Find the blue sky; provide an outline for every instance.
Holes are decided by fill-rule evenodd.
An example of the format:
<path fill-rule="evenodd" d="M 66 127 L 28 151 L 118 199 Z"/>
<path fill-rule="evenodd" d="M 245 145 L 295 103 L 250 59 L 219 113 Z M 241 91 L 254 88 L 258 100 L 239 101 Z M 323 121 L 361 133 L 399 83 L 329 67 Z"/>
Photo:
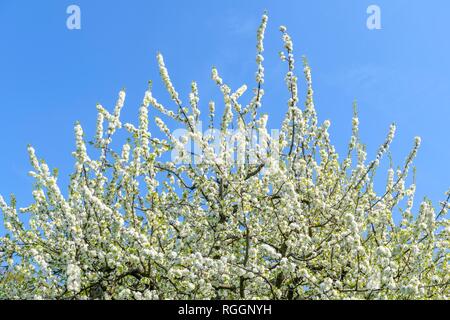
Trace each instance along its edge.
<path fill-rule="evenodd" d="M 219 95 L 210 78 L 211 67 L 216 66 L 224 80 L 235 89 L 244 83 L 254 86 L 256 30 L 263 10 L 269 11 L 269 22 L 266 34 L 266 95 L 263 110 L 270 114 L 270 126 L 277 127 L 286 108 L 287 93 L 283 81 L 286 66 L 277 59 L 282 44 L 278 27 L 284 23 L 292 36 L 298 62 L 301 55 L 306 54 L 312 67 L 318 113 L 321 120 L 330 119 L 332 138 L 338 150 L 344 151 L 350 135 L 352 100 L 357 99 L 359 106 L 362 140 L 367 143 L 370 158 L 383 140 L 391 122 L 397 123 L 397 135 L 392 147 L 394 162 L 401 165 L 417 135 L 422 137 L 422 147 L 416 161 L 419 200 L 426 194 L 436 205 L 450 185 L 450 156 L 448 122 L 450 118 L 450 51 L 448 16 L 450 1 L 366 0 L 223 1 L 51 0 L 42 1 L 0 0 L 0 151 L 0 195 L 16 194 L 20 205 L 25 206 L 31 199 L 32 180 L 27 174 L 30 168 L 25 147 L 30 142 L 51 167 L 59 168 L 63 186 L 72 170 L 73 124 L 80 120 L 89 138 L 95 130 L 96 102 L 112 109 L 119 89 L 127 87 L 127 102 L 123 113 L 125 121 L 136 122 L 138 108 L 149 79 L 154 80 L 155 95 L 168 105 L 170 101 L 159 80 L 155 56 L 158 50 L 163 53 L 174 83 L 186 101 L 192 79 L 198 81 L 202 108 L 206 113 L 208 100 Z M 367 8 L 371 3 L 381 7 L 382 30 L 368 30 L 366 26 Z M 66 26 L 66 7 L 76 3 L 81 9 L 81 30 L 68 30 Z"/>

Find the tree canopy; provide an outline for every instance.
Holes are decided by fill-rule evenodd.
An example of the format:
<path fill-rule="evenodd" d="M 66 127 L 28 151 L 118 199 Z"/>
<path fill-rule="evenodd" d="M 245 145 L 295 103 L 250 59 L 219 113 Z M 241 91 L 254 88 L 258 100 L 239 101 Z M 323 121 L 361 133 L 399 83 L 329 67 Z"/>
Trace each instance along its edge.
<path fill-rule="evenodd" d="M 110 111 L 98 104 L 97 132 L 92 142 L 86 141 L 81 124 L 75 124 L 75 168 L 66 191 L 61 191 L 55 172 L 28 147 L 32 168 L 34 202 L 25 208 L 17 208 L 14 196 L 8 203 L 0 196 L 0 202 L 6 233 L 0 240 L 0 298 L 13 299 L 448 299 L 450 272 L 449 266 L 450 225 L 446 217 L 450 192 L 436 209 L 429 200 L 424 200 L 414 213 L 415 181 L 408 178 L 421 139 L 416 137 L 404 164 L 397 169 L 390 165 L 382 194 L 375 192 L 374 177 L 394 138 L 395 126 L 391 126 L 374 159 L 367 159 L 366 149 L 359 137 L 359 119 L 355 109 L 347 152 L 339 158 L 329 134 L 330 121 L 319 122 L 314 104 L 311 69 L 304 57 L 302 65 L 306 86 L 306 98 L 299 98 L 297 70 L 292 41 L 285 26 L 280 27 L 283 47 L 280 57 L 286 64 L 285 81 L 289 96 L 280 130 L 267 130 L 268 115 L 261 112 L 264 93 L 263 43 L 268 17 L 264 14 L 257 33 L 256 80 L 250 101 L 243 105 L 241 97 L 248 88 L 245 84 L 234 92 L 213 67 L 212 78 L 223 95 L 221 102 L 210 101 L 207 107 L 200 105 L 197 84 L 192 82 L 188 103 L 184 103 L 172 83 L 162 55 L 156 55 L 161 77 L 173 101 L 173 106 L 164 106 L 154 96 L 150 84 L 140 107 L 137 125 L 122 123 L 120 115 L 127 94 L 121 90 L 114 110 Z M 112 140 L 120 130 L 130 137 L 120 150 L 114 150 Z M 209 131 L 201 132 L 197 125 L 205 108 L 208 113 Z M 153 117 L 161 136 L 149 131 L 149 121 Z M 221 105 L 224 114 L 217 116 L 216 103 Z M 169 128 L 169 122 L 178 124 L 177 133 Z M 19 216 L 28 213 L 28 221 Z"/>

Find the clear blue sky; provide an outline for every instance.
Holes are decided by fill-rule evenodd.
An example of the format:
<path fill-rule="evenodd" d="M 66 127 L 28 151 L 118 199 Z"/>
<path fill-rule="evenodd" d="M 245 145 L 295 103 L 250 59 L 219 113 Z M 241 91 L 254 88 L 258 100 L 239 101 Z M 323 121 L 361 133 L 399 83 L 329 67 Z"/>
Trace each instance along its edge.
<path fill-rule="evenodd" d="M 245 82 L 253 87 L 255 67 L 255 34 L 263 11 L 267 9 L 270 17 L 266 37 L 266 98 L 263 110 L 271 115 L 270 126 L 276 127 L 285 111 L 287 97 L 283 81 L 285 67 L 277 57 L 282 45 L 277 27 L 284 23 L 292 35 L 297 58 L 306 53 L 313 69 L 317 108 L 321 120 L 330 119 L 332 138 L 338 150 L 344 150 L 349 138 L 353 99 L 359 102 L 362 139 L 367 143 L 370 157 L 384 138 L 390 123 L 396 122 L 398 131 L 392 149 L 396 164 L 401 164 L 410 149 L 415 135 L 421 136 L 423 144 L 416 161 L 419 199 L 427 194 L 436 205 L 450 185 L 449 121 L 450 117 L 450 26 L 448 20 L 450 2 L 445 0 L 356 0 L 234 1 L 48 0 L 42 1 L 0 0 L 0 151 L 0 194 L 7 196 L 12 192 L 18 196 L 19 204 L 25 207 L 31 199 L 32 179 L 26 174 L 30 170 L 26 150 L 27 143 L 31 143 L 51 167 L 58 167 L 63 185 L 72 171 L 73 123 L 79 119 L 90 138 L 94 134 L 96 113 L 95 106 L 98 101 L 111 109 L 120 88 L 126 87 L 128 97 L 124 112 L 124 120 L 136 122 L 138 108 L 148 80 L 154 79 L 156 94 L 164 103 L 170 100 L 160 84 L 155 57 L 158 50 L 163 53 L 174 83 L 186 100 L 191 80 L 198 80 L 203 111 L 211 96 L 219 96 L 209 77 L 211 66 L 217 66 L 224 80 L 235 89 Z M 71 3 L 81 7 L 82 30 L 67 30 L 66 25 L 66 9 Z M 381 7 L 382 30 L 367 30 L 366 25 L 366 9 L 372 3 Z"/>

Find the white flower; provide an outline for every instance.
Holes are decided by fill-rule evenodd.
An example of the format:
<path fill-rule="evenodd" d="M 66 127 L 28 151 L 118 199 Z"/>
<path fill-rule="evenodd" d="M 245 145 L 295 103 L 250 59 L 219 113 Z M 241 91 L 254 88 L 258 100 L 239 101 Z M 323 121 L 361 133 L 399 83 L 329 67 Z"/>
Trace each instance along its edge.
<path fill-rule="evenodd" d="M 67 278 L 67 289 L 73 293 L 77 293 L 81 288 L 81 270 L 78 265 L 71 263 L 69 263 L 67 267 L 67 272 L 66 270 Z"/>

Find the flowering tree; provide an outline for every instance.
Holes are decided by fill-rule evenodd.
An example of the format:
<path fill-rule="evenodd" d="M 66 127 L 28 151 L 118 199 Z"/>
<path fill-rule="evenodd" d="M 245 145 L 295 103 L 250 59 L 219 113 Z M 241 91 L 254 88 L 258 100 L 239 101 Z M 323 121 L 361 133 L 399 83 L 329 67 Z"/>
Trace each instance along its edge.
<path fill-rule="evenodd" d="M 210 133 L 199 131 L 200 109 L 197 85 L 193 83 L 187 108 L 172 84 L 162 56 L 157 56 L 161 77 L 174 103 L 174 108 L 167 108 L 157 101 L 149 86 L 140 108 L 138 125 L 121 124 L 120 115 L 125 99 L 125 92 L 121 90 L 113 113 L 98 105 L 97 132 L 90 146 L 98 152 L 88 153 L 81 125 L 75 124 L 75 169 L 65 196 L 58 186 L 57 177 L 44 161 L 39 161 L 32 146 L 28 147 L 35 182 L 33 191 L 34 203 L 18 210 L 13 196 L 9 205 L 0 196 L 0 204 L 7 232 L 0 240 L 0 298 L 95 299 L 448 299 L 450 272 L 449 266 L 450 222 L 444 217 L 448 211 L 450 192 L 437 210 L 425 199 L 417 213 L 412 213 L 415 185 L 406 178 L 421 141 L 417 137 L 403 167 L 388 169 L 385 191 L 378 195 L 374 190 L 375 173 L 394 136 L 395 126 L 391 126 L 386 139 L 373 160 L 367 161 L 365 148 L 358 136 L 359 121 L 355 110 L 352 133 L 346 154 L 340 159 L 330 141 L 328 121 L 319 123 L 314 106 L 311 71 L 305 58 L 302 63 L 307 87 L 304 107 L 300 107 L 292 41 L 285 27 L 280 27 L 285 50 L 279 55 L 288 67 L 285 80 L 289 96 L 284 120 L 277 134 L 269 134 L 266 115 L 260 113 L 264 93 L 263 42 L 268 17 L 264 15 L 257 33 L 256 84 L 251 101 L 245 106 L 238 102 L 246 89 L 245 85 L 233 92 L 214 68 L 211 76 L 223 95 L 224 115 L 217 121 L 214 101 L 209 103 Z M 149 107 L 184 128 L 183 135 L 175 135 L 161 118 L 154 118 L 165 139 L 149 133 Z M 112 150 L 112 139 L 122 126 L 130 137 L 119 152 Z M 28 222 L 18 216 L 18 211 L 31 214 Z M 394 222 L 393 215 L 398 214 L 401 218 Z M 221 129 L 213 130 L 217 122 Z"/>

